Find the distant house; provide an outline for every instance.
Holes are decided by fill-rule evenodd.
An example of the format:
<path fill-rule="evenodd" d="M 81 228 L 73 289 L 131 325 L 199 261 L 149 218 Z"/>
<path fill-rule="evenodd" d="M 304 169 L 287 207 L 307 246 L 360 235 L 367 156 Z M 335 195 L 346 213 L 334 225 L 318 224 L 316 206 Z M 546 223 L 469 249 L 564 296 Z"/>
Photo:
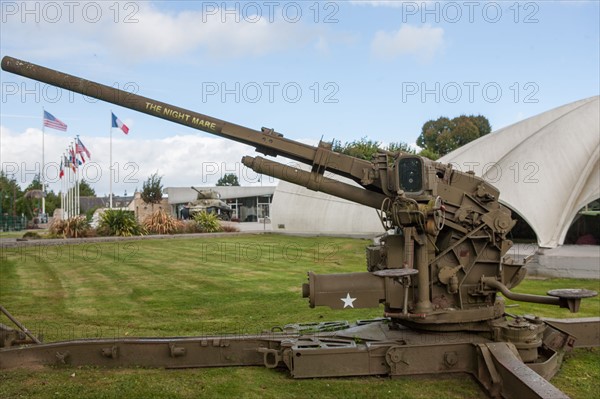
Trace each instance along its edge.
<path fill-rule="evenodd" d="M 160 209 L 163 209 L 168 212 L 172 213 L 171 208 L 167 199 L 163 198 L 160 203 L 154 204 L 150 204 L 143 201 L 141 197 L 141 192 L 136 192 L 130 201 L 122 207 L 127 208 L 135 213 L 136 218 L 141 222 L 147 217 L 151 215 L 154 212 Z M 113 201 L 114 203 L 114 196 Z"/>

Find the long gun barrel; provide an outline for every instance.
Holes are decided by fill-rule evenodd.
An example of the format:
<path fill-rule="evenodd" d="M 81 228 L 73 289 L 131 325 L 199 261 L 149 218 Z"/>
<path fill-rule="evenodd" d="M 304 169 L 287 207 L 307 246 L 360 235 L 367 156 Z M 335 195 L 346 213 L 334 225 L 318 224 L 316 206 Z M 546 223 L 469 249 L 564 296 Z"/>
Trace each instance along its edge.
<path fill-rule="evenodd" d="M 242 158 L 242 163 L 258 173 L 264 174 L 302 186 L 306 187 L 314 191 L 320 191 L 337 197 L 341 197 L 363 205 L 379 209 L 387 197 L 385 195 L 368 191 L 358 187 L 349 186 L 349 185 L 326 177 L 319 174 L 307 172 L 295 167 L 284 165 L 280 163 L 271 161 L 261 157 L 252 157 L 246 156 Z"/>
<path fill-rule="evenodd" d="M 225 121 L 206 115 L 91 81 L 11 57 L 4 56 L 1 65 L 3 70 L 81 94 L 199 130 L 255 147 L 258 152 L 272 156 L 281 156 L 310 165 L 316 173 L 323 174 L 326 169 L 341 176 L 347 177 L 368 187 L 369 190 L 381 192 L 381 188 L 371 162 L 331 151 L 327 143 L 322 143 L 316 147 L 288 139 L 271 129 L 263 128 L 259 131 Z"/>

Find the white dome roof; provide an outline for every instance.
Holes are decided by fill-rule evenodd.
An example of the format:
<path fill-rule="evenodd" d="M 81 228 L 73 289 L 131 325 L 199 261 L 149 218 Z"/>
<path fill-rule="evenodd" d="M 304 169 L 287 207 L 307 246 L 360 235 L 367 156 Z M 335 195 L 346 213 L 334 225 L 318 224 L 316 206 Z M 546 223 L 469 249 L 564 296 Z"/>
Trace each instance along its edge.
<path fill-rule="evenodd" d="M 439 162 L 452 163 L 455 168 L 463 171 L 474 170 L 478 176 L 482 176 L 500 190 L 500 201 L 521 215 L 530 225 L 536 233 L 540 247 L 555 247 L 562 244 L 569 227 L 580 208 L 600 197 L 600 97 L 596 96 L 559 107 L 496 131 L 468 144 L 441 158 Z M 314 192 L 281 180 L 275 192 L 272 207 L 274 230 L 278 230 L 278 225 L 284 226 L 287 231 L 305 232 L 374 234 L 384 232 L 375 210 L 321 193 Z M 346 178 L 341 181 L 356 184 Z"/>
<path fill-rule="evenodd" d="M 320 192 L 316 192 L 303 187 L 281 180 L 275 191 L 271 208 L 273 231 L 283 231 L 315 234 L 356 235 L 377 235 L 382 234 L 384 230 L 376 210 L 371 208 Z M 337 176 L 328 176 L 354 186 L 361 187 L 352 180 Z M 294 166 L 304 170 L 311 170 L 308 166 L 294 163 Z"/>
<path fill-rule="evenodd" d="M 478 176 L 482 176 L 500 190 L 500 200 L 523 217 L 536 233 L 540 247 L 555 247 L 563 243 L 568 230 L 579 209 L 600 196 L 600 97 L 596 96 L 565 105 L 493 132 L 462 147 L 443 157 L 438 161 L 453 164 L 459 171 L 474 170 Z"/>

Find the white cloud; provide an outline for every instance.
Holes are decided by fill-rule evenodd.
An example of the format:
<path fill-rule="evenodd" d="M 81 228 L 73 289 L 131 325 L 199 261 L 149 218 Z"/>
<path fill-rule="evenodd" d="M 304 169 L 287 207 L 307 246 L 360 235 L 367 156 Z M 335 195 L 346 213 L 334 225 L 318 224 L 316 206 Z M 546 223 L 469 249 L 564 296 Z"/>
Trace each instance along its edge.
<path fill-rule="evenodd" d="M 391 59 L 405 55 L 411 55 L 423 62 L 429 62 L 441 51 L 444 45 L 444 30 L 439 27 L 433 27 L 428 24 L 418 27 L 406 24 L 398 30 L 389 32 L 381 31 L 376 32 L 375 36 L 371 44 L 371 48 L 374 55 L 382 59 Z"/>
<path fill-rule="evenodd" d="M 92 2 L 95 7 L 101 7 L 101 17 L 96 21 L 82 15 L 82 8 L 68 16 L 68 9 L 56 3 L 62 15 L 53 22 L 49 18 L 49 12 L 45 12 L 45 6 L 39 6 L 39 22 L 35 21 L 35 15 L 23 19 L 20 13 L 3 16 L 2 33 L 3 51 L 19 52 L 21 56 L 40 58 L 62 58 L 80 54 L 117 56 L 126 61 L 132 62 L 184 55 L 197 51 L 204 51 L 206 56 L 220 59 L 259 56 L 292 48 L 300 48 L 323 39 L 324 31 L 315 24 L 293 23 L 287 22 L 281 18 L 275 18 L 273 22 L 269 22 L 269 15 L 251 16 L 243 15 L 241 19 L 234 15 L 217 12 L 211 15 L 198 11 L 167 12 L 158 9 L 149 2 L 137 2 L 132 24 L 123 22 L 124 14 L 119 15 L 120 22 L 115 23 L 115 5 L 110 2 Z"/>
<path fill-rule="evenodd" d="M 256 155 L 253 148 L 224 139 L 194 135 L 178 135 L 160 139 L 143 139 L 122 135 L 116 128 L 113 132 L 113 163 L 118 165 L 118 172 L 113 183 L 113 193 L 121 195 L 126 190 L 131 194 L 136 188 L 141 189 L 144 182 L 154 171 L 163 176 L 163 186 L 212 186 L 225 173 L 237 173 L 242 185 L 258 185 L 258 175 L 241 164 L 241 158 L 245 155 Z M 4 126 L 0 126 L 0 133 L 2 169 L 15 177 L 21 186 L 26 187 L 39 171 L 41 163 L 42 133 L 40 129 L 29 128 L 22 132 L 13 132 Z M 108 137 L 80 137 L 93 156 L 83 167 L 84 174 L 91 183 L 98 195 L 109 194 L 108 168 L 110 155 Z M 45 131 L 45 157 L 47 180 L 51 189 L 56 192 L 60 190 L 60 181 L 57 175 L 61 155 L 72 139 L 62 134 Z M 265 176 L 262 183 L 266 185 L 276 185 L 278 180 Z"/>
<path fill-rule="evenodd" d="M 295 47 L 304 46 L 317 38 L 316 33 L 308 29 L 300 23 L 294 24 L 279 20 L 270 23 L 265 17 L 254 19 L 243 18 L 236 21 L 235 17 L 229 16 L 223 20 L 221 15 L 205 15 L 201 12 L 188 11 L 175 14 L 166 14 L 146 6 L 138 15 L 139 22 L 135 24 L 119 24 L 111 32 L 112 39 L 119 42 L 117 49 L 128 57 L 145 58 L 180 55 L 201 48 L 205 49 L 210 57 L 227 58 L 235 58 L 247 56 L 258 56 L 286 49 L 291 45 Z"/>

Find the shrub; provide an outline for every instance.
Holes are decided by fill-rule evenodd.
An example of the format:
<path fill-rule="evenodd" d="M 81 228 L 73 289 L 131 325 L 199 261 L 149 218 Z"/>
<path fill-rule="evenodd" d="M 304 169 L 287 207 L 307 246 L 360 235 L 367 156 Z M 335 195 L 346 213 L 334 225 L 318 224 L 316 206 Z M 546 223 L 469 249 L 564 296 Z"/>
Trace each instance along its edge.
<path fill-rule="evenodd" d="M 230 224 L 222 224 L 221 229 L 221 231 L 226 232 L 239 232 L 240 230 L 237 226 Z"/>
<path fill-rule="evenodd" d="M 77 217 L 72 217 L 66 220 L 66 225 L 65 236 L 75 238 L 80 237 L 86 237 L 88 232 L 90 228 L 89 222 L 85 216 L 75 216 Z"/>
<path fill-rule="evenodd" d="M 197 226 L 201 232 L 206 233 L 210 233 L 222 231 L 222 227 L 221 226 L 217 215 L 212 213 L 208 213 L 205 211 L 201 211 L 194 214 L 193 218 Z"/>
<path fill-rule="evenodd" d="M 27 239 L 41 239 L 42 237 L 36 232 L 29 231 L 25 233 L 24 233 L 22 238 Z"/>
<path fill-rule="evenodd" d="M 50 238 L 63 238 L 65 234 L 63 234 L 65 229 L 66 221 L 63 220 L 58 218 L 55 218 L 50 225 L 48 229 L 47 237 Z"/>
<path fill-rule="evenodd" d="M 91 227 L 86 231 L 85 236 L 87 238 L 93 238 L 98 236 L 96 229 L 95 229 L 92 227 Z"/>
<path fill-rule="evenodd" d="M 160 234 L 177 234 L 183 230 L 183 223 L 167 213 L 163 210 L 159 209 L 144 219 L 143 226 L 149 233 Z"/>
<path fill-rule="evenodd" d="M 199 225 L 193 220 L 184 220 L 186 221 L 181 221 L 182 225 L 180 232 L 185 234 L 200 233 L 202 232 Z"/>
<path fill-rule="evenodd" d="M 163 176 L 158 176 L 158 174 L 154 172 L 143 184 L 141 195 L 143 201 L 149 204 L 157 204 L 161 202 L 162 198 L 162 189 L 163 189 L 161 181 Z"/>
<path fill-rule="evenodd" d="M 144 230 L 143 228 L 138 222 L 133 212 L 131 211 L 116 209 L 107 209 L 101 214 L 98 229 L 98 234 L 112 236 L 125 236 L 144 235 Z"/>
<path fill-rule="evenodd" d="M 74 238 L 87 237 L 91 231 L 89 223 L 85 216 L 74 216 L 65 220 L 55 219 L 49 227 L 49 232 L 51 237 Z"/>

